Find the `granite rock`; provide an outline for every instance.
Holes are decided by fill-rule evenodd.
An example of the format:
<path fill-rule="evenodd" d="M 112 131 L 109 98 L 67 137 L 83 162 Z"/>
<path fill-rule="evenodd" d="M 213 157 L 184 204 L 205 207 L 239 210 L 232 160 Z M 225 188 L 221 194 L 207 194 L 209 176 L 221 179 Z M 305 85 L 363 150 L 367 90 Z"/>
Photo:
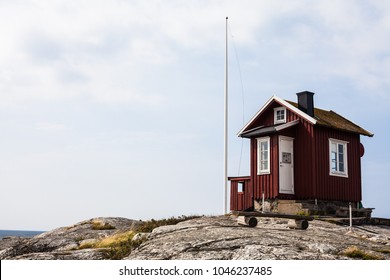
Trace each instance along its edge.
<path fill-rule="evenodd" d="M 288 229 L 288 219 L 276 218 L 258 218 L 258 225 L 254 228 L 238 225 L 236 217 L 228 215 L 222 216 L 209 216 L 188 220 L 174 225 L 157 227 L 150 233 L 138 233 L 134 238 L 134 242 L 142 242 L 140 246 L 132 251 L 123 259 L 160 260 L 256 260 L 264 259 L 271 260 L 325 260 L 348 259 L 347 250 L 358 250 L 371 258 L 390 260 L 390 226 L 360 225 L 349 232 L 348 227 L 320 220 L 311 221 L 308 230 Z M 136 229 L 140 222 L 124 218 L 95 218 L 70 226 L 56 229 L 31 238 L 7 238 L 0 241 L 0 259 L 67 260 L 99 260 L 107 258 L 104 248 L 98 249 L 84 248 L 80 245 L 91 243 L 112 235 Z"/>
<path fill-rule="evenodd" d="M 363 252 L 381 259 L 390 259 L 390 227 L 362 226 L 355 229 L 352 233 L 348 233 L 347 227 L 338 225 L 323 221 L 315 220 L 311 222 L 307 230 L 294 230 L 287 228 L 287 219 L 273 218 L 258 218 L 259 221 L 257 227 L 253 228 L 237 225 L 235 216 L 219 216 L 217 217 L 203 217 L 198 219 L 185 221 L 173 226 L 165 226 L 157 228 L 152 232 L 147 241 L 129 255 L 126 259 L 142 259 L 146 260 L 157 259 L 170 260 L 174 259 L 189 260 L 195 259 L 214 260 L 230 260 L 234 259 L 251 260 L 257 259 L 282 260 L 302 259 L 307 260 L 322 260 L 349 259 L 343 252 L 348 248 L 355 246 Z"/>
<path fill-rule="evenodd" d="M 71 226 L 58 228 L 54 230 L 46 232 L 31 238 L 9 238 L 0 241 L 0 259 L 34 259 L 38 260 L 47 259 L 67 259 L 71 260 L 76 259 L 86 259 L 91 260 L 104 258 L 104 250 L 100 249 L 88 249 L 78 250 L 80 245 L 93 240 L 100 240 L 111 235 L 131 230 L 135 228 L 139 222 L 125 218 L 105 218 L 101 217 L 83 221 Z"/>

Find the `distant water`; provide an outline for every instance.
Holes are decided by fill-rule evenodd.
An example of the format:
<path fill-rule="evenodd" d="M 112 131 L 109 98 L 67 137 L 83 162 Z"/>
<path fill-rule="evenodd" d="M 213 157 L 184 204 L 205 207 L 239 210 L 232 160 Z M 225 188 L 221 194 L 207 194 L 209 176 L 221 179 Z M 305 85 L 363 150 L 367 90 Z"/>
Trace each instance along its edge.
<path fill-rule="evenodd" d="M 32 237 L 39 234 L 43 233 L 45 231 L 31 231 L 13 230 L 0 230 L 0 241 L 3 237 L 7 236 L 11 236 L 26 237 Z"/>

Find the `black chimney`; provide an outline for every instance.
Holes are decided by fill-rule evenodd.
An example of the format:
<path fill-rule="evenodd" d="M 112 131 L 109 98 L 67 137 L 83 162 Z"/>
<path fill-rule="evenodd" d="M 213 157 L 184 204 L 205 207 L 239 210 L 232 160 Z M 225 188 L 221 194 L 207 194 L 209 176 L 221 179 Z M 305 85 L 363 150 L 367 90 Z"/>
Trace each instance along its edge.
<path fill-rule="evenodd" d="M 302 92 L 297 93 L 298 99 L 298 108 L 302 111 L 309 115 L 309 116 L 314 117 L 314 103 L 313 98 L 314 92 L 304 91 Z"/>

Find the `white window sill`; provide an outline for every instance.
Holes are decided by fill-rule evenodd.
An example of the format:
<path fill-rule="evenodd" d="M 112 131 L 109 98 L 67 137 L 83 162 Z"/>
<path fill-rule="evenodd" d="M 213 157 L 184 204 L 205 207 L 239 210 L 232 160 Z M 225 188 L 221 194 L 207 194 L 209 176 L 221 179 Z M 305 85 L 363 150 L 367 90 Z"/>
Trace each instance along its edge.
<path fill-rule="evenodd" d="M 340 173 L 332 172 L 328 175 L 332 176 L 341 177 L 348 178 L 348 174 L 344 173 Z"/>

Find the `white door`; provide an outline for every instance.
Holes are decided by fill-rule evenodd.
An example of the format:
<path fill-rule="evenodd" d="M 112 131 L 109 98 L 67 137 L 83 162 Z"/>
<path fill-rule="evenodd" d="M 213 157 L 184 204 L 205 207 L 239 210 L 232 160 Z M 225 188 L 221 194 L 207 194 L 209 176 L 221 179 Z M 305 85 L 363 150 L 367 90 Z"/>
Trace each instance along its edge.
<path fill-rule="evenodd" d="M 279 192 L 287 194 L 294 194 L 294 176 L 293 147 L 294 139 L 289 137 L 279 136 Z"/>

